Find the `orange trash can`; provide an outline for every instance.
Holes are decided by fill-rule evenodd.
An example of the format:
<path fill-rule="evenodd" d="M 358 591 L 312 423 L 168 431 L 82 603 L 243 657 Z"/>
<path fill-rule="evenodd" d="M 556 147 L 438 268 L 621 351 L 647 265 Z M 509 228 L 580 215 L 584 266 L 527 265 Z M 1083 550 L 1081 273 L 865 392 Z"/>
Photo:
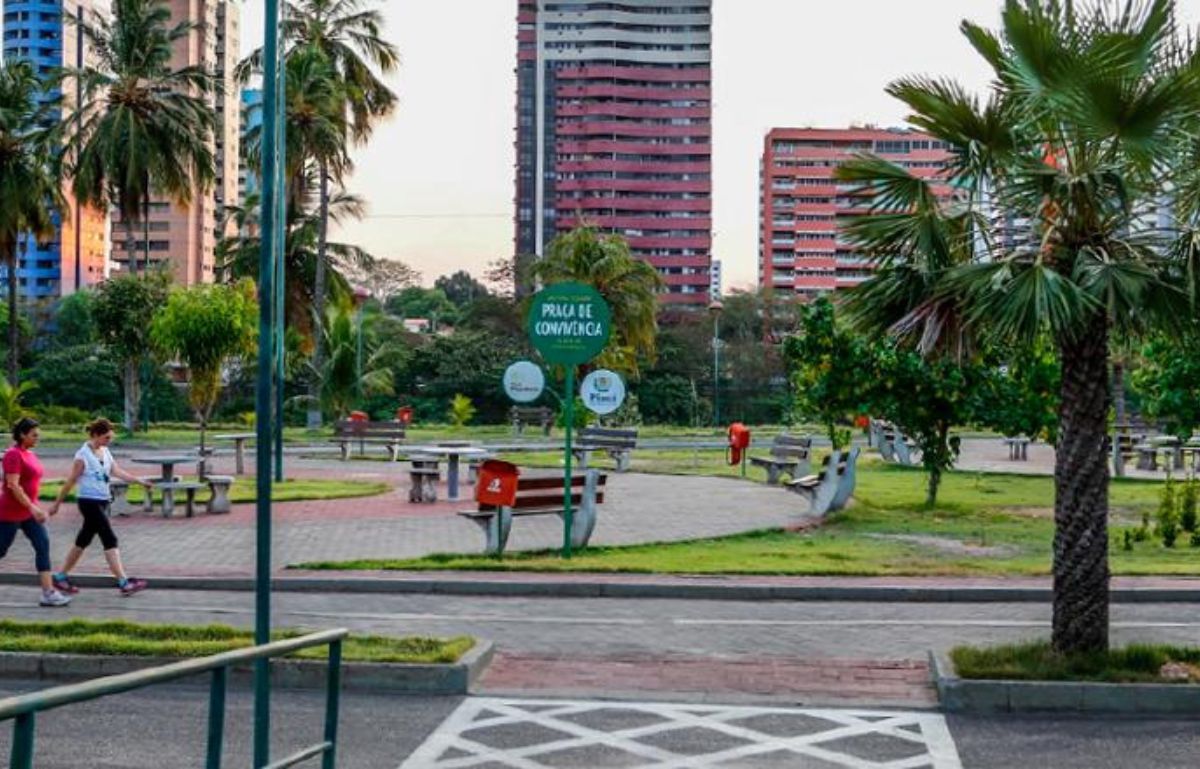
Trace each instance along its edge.
<path fill-rule="evenodd" d="M 511 507 L 515 501 L 519 471 L 518 467 L 510 463 L 498 460 L 487 460 L 481 464 L 475 491 L 475 499 L 479 504 L 500 507 Z"/>

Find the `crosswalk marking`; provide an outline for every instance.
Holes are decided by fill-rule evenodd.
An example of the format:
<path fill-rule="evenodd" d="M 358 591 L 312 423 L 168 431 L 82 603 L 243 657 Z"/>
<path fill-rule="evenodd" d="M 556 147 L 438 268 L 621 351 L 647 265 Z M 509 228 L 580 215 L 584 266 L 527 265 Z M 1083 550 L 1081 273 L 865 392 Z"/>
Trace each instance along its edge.
<path fill-rule="evenodd" d="M 963 769 L 943 716 L 932 713 L 823 709 L 799 709 L 710 705 L 495 698 L 468 698 L 399 769 L 547 769 L 619 767 L 630 769 L 731 769 L 738 767 L 838 767 L 844 769 Z"/>

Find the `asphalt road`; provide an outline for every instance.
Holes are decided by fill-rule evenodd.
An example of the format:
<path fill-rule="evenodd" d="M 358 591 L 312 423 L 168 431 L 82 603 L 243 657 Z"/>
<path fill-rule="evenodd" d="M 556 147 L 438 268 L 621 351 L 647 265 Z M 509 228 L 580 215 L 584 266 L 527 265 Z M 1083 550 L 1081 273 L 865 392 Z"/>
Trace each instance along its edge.
<path fill-rule="evenodd" d="M 595 653 L 756 654 L 766 656 L 821 656 L 871 659 L 923 659 L 928 651 L 966 643 L 995 643 L 1049 636 L 1050 607 L 1038 604 L 763 602 L 688 600 L 518 598 L 406 594 L 324 594 L 284 593 L 273 596 L 274 626 L 312 629 L 345 626 L 358 631 L 402 635 L 471 635 L 491 639 L 505 650 L 547 654 L 587 649 Z M 65 610 L 51 611 L 37 607 L 35 588 L 4 586 L 0 588 L 0 614 L 14 618 L 39 619 L 80 617 L 121 618 L 152 622 L 221 623 L 250 627 L 254 619 L 253 594 L 242 592 L 158 591 L 152 589 L 131 598 L 120 597 L 114 589 L 87 589 Z M 1113 605 L 1112 618 L 1114 644 L 1142 641 L 1193 643 L 1200 633 L 1200 611 L 1192 604 Z"/>
<path fill-rule="evenodd" d="M 471 634 L 492 639 L 504 650 L 545 654 L 584 649 L 592 653 L 635 654 L 745 654 L 871 658 L 920 658 L 930 648 L 1041 637 L 1048 633 L 1049 607 L 1034 604 L 772 603 L 655 600 L 499 598 L 407 595 L 278 594 L 274 601 L 276 625 L 306 628 L 341 627 L 393 634 Z M 963 767 L 970 769 L 1187 769 L 1199 765 L 1200 731 L 1195 720 L 951 716 L 946 720 Z M 202 764 L 206 723 L 207 689 L 198 685 L 161 687 L 71 707 L 38 717 L 38 769 L 195 767 Z M 341 767 L 396 769 L 458 708 L 463 699 L 346 694 L 343 701 Z M 197 623 L 214 621 L 249 627 L 253 620 L 252 594 L 153 590 L 126 600 L 107 590 L 85 590 L 68 610 L 37 609 L 32 588 L 0 587 L 0 613 L 15 618 L 125 617 L 145 621 Z M 1113 606 L 1114 641 L 1196 642 L 1200 613 L 1191 604 Z M 277 757 L 318 739 L 324 701 L 320 693 L 276 691 L 272 733 Z M 227 766 L 247 766 L 250 747 L 250 695 L 235 688 L 229 701 Z M 512 727 L 512 740 L 535 739 L 542 728 L 534 723 Z M 609 765 L 601 754 L 561 765 L 594 768 Z M 9 750 L 10 730 L 0 727 L 0 757 Z M 24 687 L 0 682 L 0 694 Z M 489 769 L 510 765 L 490 762 Z"/>

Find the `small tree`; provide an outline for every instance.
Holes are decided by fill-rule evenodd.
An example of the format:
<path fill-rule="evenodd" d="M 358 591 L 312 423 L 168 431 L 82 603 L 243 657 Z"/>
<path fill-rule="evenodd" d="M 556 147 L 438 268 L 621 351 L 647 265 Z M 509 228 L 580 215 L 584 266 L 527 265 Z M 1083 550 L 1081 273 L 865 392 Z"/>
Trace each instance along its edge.
<path fill-rule="evenodd" d="M 852 416 L 867 411 L 868 381 L 864 370 L 867 359 L 866 347 L 862 339 L 837 322 L 833 303 L 824 297 L 800 310 L 800 332 L 786 340 L 785 354 L 796 391 L 796 409 L 800 416 L 817 420 L 823 425 L 835 449 L 840 449 L 849 443 L 850 431 L 842 426 Z"/>
<path fill-rule="evenodd" d="M 143 278 L 132 275 L 122 275 L 106 281 L 99 286 L 93 309 L 94 316 L 101 339 L 119 360 L 123 368 L 125 410 L 124 425 L 130 431 L 138 430 L 138 409 L 141 398 L 140 367 L 151 349 L 150 328 L 155 312 L 166 302 L 170 277 L 164 272 L 153 272 Z"/>
<path fill-rule="evenodd" d="M 455 395 L 451 402 L 447 415 L 452 425 L 456 427 L 462 427 L 469 423 L 475 416 L 476 410 L 470 398 L 460 393 Z"/>
<path fill-rule="evenodd" d="M 28 412 L 23 404 L 23 398 L 28 392 L 37 388 L 37 383 L 33 381 L 24 381 L 14 386 L 4 379 L 0 377 L 0 419 L 3 419 L 5 426 L 11 426 Z"/>
<path fill-rule="evenodd" d="M 249 281 L 242 281 L 235 285 L 212 285 L 172 291 L 166 304 L 153 320 L 151 337 L 156 349 L 186 365 L 190 373 L 189 402 L 200 424 L 200 448 L 204 450 L 207 424 L 220 392 L 222 368 L 232 357 L 252 354 L 256 346 L 258 313 L 253 284 Z"/>
<path fill-rule="evenodd" d="M 870 383 L 871 411 L 893 423 L 905 435 L 912 438 L 921 450 L 923 467 L 927 475 L 927 507 L 935 506 L 942 475 L 953 466 L 958 454 L 957 442 L 949 436 L 952 427 L 969 421 L 971 413 L 971 394 L 983 376 L 980 367 L 965 361 L 961 363 L 947 358 L 926 358 L 914 351 L 888 346 L 873 348 L 872 364 L 857 374 Z"/>
<path fill-rule="evenodd" d="M 1142 350 L 1142 364 L 1133 376 L 1134 386 L 1141 395 L 1143 412 L 1148 417 L 1165 423 L 1167 431 L 1186 440 L 1200 424 L 1200 329 L 1191 324 L 1181 329 L 1182 333 L 1173 332 L 1158 336 L 1146 343 Z"/>

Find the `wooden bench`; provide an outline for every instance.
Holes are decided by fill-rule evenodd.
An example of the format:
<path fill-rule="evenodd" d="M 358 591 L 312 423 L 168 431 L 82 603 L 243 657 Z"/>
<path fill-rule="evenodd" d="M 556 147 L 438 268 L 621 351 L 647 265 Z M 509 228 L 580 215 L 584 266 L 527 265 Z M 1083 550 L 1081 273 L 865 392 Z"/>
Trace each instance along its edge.
<path fill-rule="evenodd" d="M 848 452 L 834 451 L 823 459 L 820 473 L 797 479 L 787 484 L 789 489 L 807 498 L 810 503 L 810 511 L 819 517 L 843 509 L 852 496 L 856 486 L 856 465 L 861 449 L 854 448 Z"/>
<path fill-rule="evenodd" d="M 566 516 L 563 506 L 564 480 L 562 474 L 553 475 L 539 474 L 535 475 L 523 475 L 518 478 L 515 502 L 511 507 L 497 507 L 480 504 L 477 509 L 457 513 L 477 524 L 483 532 L 485 539 L 484 553 L 491 555 L 503 554 L 514 517 L 544 515 Z M 570 535 L 572 546 L 578 548 L 586 547 L 596 525 L 597 509 L 604 501 L 604 491 L 607 475 L 593 468 L 572 474 L 571 489 L 573 517 Z"/>
<path fill-rule="evenodd" d="M 440 480 L 440 467 L 438 457 L 423 455 L 411 455 L 409 459 L 410 489 L 409 498 L 411 503 L 437 503 L 437 491 Z"/>
<path fill-rule="evenodd" d="M 1031 442 L 1029 438 L 1022 436 L 1004 437 L 1003 442 L 1007 445 L 1010 461 L 1027 461 L 1028 458 L 1027 453 L 1028 446 Z"/>
<path fill-rule="evenodd" d="M 338 443 L 341 450 L 341 460 L 349 461 L 351 444 L 358 442 L 360 457 L 365 453 L 365 444 L 382 445 L 388 450 L 391 461 L 399 460 L 400 449 L 406 437 L 405 425 L 398 421 L 386 421 L 380 422 L 345 420 L 339 420 L 335 425 L 333 442 Z"/>
<path fill-rule="evenodd" d="M 595 451 L 604 451 L 615 461 L 618 474 L 627 471 L 631 462 L 631 454 L 636 447 L 638 432 L 635 428 L 616 428 L 586 427 L 580 432 L 578 442 L 573 448 L 573 453 L 578 460 L 582 469 L 587 468 L 590 454 Z"/>
<path fill-rule="evenodd" d="M 764 468 L 767 474 L 767 483 L 771 485 L 778 484 L 784 474 L 798 478 L 809 474 L 812 440 L 811 436 L 792 436 L 781 434 L 775 438 L 771 446 L 769 457 L 750 457 L 751 465 Z"/>
<path fill-rule="evenodd" d="M 554 412 L 549 407 L 523 407 L 513 406 L 510 410 L 510 420 L 513 428 L 514 434 L 518 435 L 522 434 L 525 427 L 531 425 L 538 425 L 542 430 L 544 435 L 549 436 L 554 419 Z"/>
<path fill-rule="evenodd" d="M 179 481 L 165 482 L 159 481 L 153 485 L 162 493 L 161 511 L 164 518 L 169 518 L 173 516 L 175 505 L 175 494 L 182 491 L 185 496 L 185 511 L 186 517 L 193 517 L 195 512 L 195 500 L 196 492 L 205 486 L 201 482 Z M 147 492 L 148 499 L 151 493 Z"/>

